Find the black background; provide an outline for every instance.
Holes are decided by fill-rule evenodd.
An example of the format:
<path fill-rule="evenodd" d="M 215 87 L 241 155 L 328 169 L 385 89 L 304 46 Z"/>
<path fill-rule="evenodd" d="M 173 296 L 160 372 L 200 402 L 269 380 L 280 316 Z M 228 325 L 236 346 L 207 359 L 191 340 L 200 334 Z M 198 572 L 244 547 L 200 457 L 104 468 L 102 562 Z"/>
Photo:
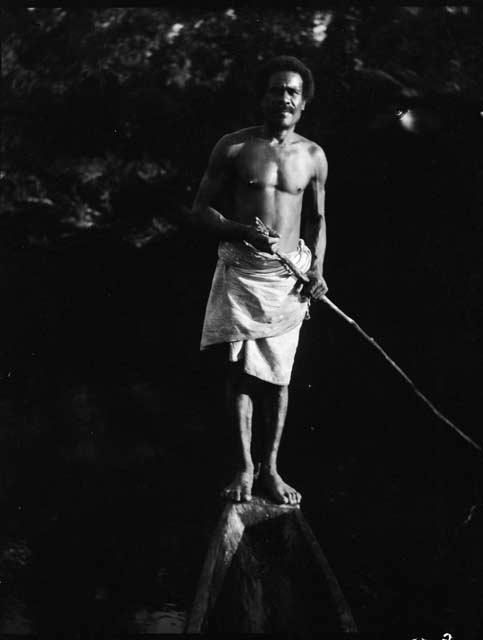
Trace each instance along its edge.
<path fill-rule="evenodd" d="M 132 619 L 136 611 L 186 610 L 192 597 L 204 550 L 221 507 L 216 495 L 230 475 L 230 439 L 223 408 L 223 372 L 215 355 L 198 351 L 203 314 L 216 258 L 216 242 L 197 228 L 186 213 L 173 219 L 177 188 L 198 184 L 209 148 L 230 127 L 223 118 L 215 122 L 209 106 L 191 117 L 192 127 L 177 130 L 175 157 L 192 147 L 197 149 L 190 167 L 190 155 L 168 189 L 125 180 L 117 192 L 112 223 L 58 234 L 56 218 L 31 204 L 10 210 L 2 217 L 2 355 L 1 370 L 2 454 L 0 591 L 6 620 L 22 611 L 34 631 L 109 633 L 138 630 Z M 312 304 L 312 318 L 304 323 L 291 386 L 291 402 L 280 462 L 283 475 L 303 493 L 303 510 L 328 556 L 362 631 L 453 632 L 456 638 L 476 638 L 481 632 L 482 557 L 481 456 L 432 414 L 379 355 L 327 307 Z M 331 299 L 360 323 L 387 351 L 444 413 L 480 442 L 481 335 L 479 321 L 482 188 L 481 149 L 483 123 L 477 107 L 457 98 L 449 106 L 436 102 L 425 104 L 425 113 L 439 116 L 438 125 L 416 133 L 405 130 L 396 117 L 374 127 L 377 110 L 330 128 L 316 127 L 318 103 L 314 103 L 300 131 L 320 143 L 328 156 L 326 277 Z M 166 203 L 167 230 L 137 244 L 135 240 L 161 199 Z M 160 145 L 171 121 L 163 119 L 152 134 Z M 81 120 L 75 136 L 93 135 Z M 127 105 L 123 92 L 116 99 L 122 108 Z M 161 144 L 160 156 L 169 157 L 169 149 Z M 186 193 L 180 207 L 190 205 Z"/>

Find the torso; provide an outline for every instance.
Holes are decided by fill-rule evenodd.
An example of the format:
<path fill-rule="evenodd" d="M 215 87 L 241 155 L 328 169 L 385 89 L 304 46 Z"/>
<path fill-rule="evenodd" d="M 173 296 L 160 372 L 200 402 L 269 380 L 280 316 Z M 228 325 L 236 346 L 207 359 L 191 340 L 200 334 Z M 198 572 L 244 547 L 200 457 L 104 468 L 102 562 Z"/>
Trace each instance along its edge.
<path fill-rule="evenodd" d="M 303 194 L 314 173 L 313 153 L 316 145 L 296 133 L 286 145 L 275 145 L 260 136 L 260 127 L 254 127 L 232 134 L 229 156 L 231 164 L 230 195 L 230 212 L 225 212 L 232 218 L 245 224 L 254 224 L 256 216 L 281 235 L 280 249 L 287 252 L 295 249 L 299 239 Z"/>

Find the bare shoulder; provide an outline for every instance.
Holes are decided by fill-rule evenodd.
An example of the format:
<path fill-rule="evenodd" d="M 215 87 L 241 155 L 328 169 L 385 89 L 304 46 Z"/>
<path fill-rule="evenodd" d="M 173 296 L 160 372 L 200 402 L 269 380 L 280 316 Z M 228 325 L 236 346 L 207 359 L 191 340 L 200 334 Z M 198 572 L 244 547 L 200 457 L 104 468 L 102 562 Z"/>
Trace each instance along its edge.
<path fill-rule="evenodd" d="M 218 142 L 222 144 L 227 147 L 231 147 L 242 144 L 256 137 L 259 132 L 260 127 L 254 126 L 235 131 L 230 133 L 225 134 Z"/>
<path fill-rule="evenodd" d="M 327 160 L 326 155 L 322 147 L 313 141 L 304 138 L 307 149 L 311 156 L 315 161 L 323 164 L 327 164 Z"/>
<path fill-rule="evenodd" d="M 215 162 L 226 161 L 232 158 L 237 147 L 241 143 L 239 131 L 224 134 L 216 143 L 213 148 L 211 156 L 211 160 Z"/>
<path fill-rule="evenodd" d="M 305 149 L 315 161 L 327 164 L 327 159 L 325 153 L 320 145 L 309 139 L 299 134 L 297 134 L 296 142 L 302 144 Z"/>
<path fill-rule="evenodd" d="M 306 139 L 307 150 L 311 157 L 313 162 L 314 173 L 319 176 L 326 177 L 328 169 L 328 164 L 326 155 L 324 151 L 321 146 L 314 142 Z"/>
<path fill-rule="evenodd" d="M 258 127 L 251 127 L 224 134 L 215 144 L 210 155 L 207 170 L 207 175 L 212 178 L 217 175 L 217 179 L 222 175 L 228 176 L 233 169 L 235 160 L 238 154 L 246 142 L 255 136 L 255 131 Z"/>

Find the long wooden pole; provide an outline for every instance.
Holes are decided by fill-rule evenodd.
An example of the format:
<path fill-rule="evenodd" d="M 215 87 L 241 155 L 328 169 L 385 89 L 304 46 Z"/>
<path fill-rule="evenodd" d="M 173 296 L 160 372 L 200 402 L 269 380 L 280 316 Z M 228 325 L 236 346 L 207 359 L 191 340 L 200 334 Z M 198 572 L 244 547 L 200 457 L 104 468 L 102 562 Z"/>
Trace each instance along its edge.
<path fill-rule="evenodd" d="M 436 416 L 457 433 L 468 443 L 481 453 L 483 448 L 477 443 L 460 428 L 439 411 L 435 406 L 417 387 L 409 377 L 389 356 L 380 345 L 359 326 L 352 318 L 347 315 L 328 298 L 324 295 L 321 300 L 347 322 L 352 326 L 372 345 L 381 353 L 386 360 L 401 376 L 410 386 L 415 393 L 431 410 Z M 304 282 L 308 282 L 309 278 L 296 267 L 296 266 L 286 255 L 279 251 L 274 251 L 281 261 L 296 277 Z"/>

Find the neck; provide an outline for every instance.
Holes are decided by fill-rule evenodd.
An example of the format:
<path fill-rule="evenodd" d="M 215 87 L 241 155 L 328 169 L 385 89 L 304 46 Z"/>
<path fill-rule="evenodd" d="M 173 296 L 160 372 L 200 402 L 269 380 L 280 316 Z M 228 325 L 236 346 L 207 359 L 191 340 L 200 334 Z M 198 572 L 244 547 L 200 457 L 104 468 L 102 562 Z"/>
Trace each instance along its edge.
<path fill-rule="evenodd" d="M 292 137 L 294 132 L 295 126 L 290 127 L 286 129 L 275 129 L 268 124 L 266 122 L 262 127 L 262 136 L 272 142 L 276 144 L 280 144 L 289 142 Z"/>

